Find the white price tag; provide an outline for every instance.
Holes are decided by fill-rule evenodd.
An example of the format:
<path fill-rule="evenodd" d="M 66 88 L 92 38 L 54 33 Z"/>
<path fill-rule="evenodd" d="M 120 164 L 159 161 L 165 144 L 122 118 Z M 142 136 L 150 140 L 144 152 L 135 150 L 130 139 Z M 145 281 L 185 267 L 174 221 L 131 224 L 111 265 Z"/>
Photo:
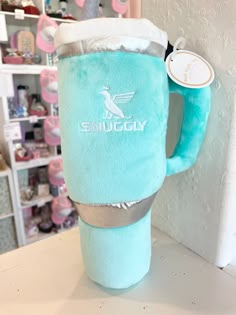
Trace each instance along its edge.
<path fill-rule="evenodd" d="M 15 9 L 15 19 L 24 20 L 25 16 L 24 15 L 24 10 L 19 9 Z"/>
<path fill-rule="evenodd" d="M 30 123 L 37 123 L 38 121 L 38 116 L 34 115 L 35 116 L 30 116 L 29 119 Z"/>
<path fill-rule="evenodd" d="M 177 50 L 168 56 L 166 60 L 166 64 L 167 72 L 169 76 L 173 81 L 182 86 L 189 88 L 202 88 L 208 86 L 213 82 L 214 78 L 214 71 L 210 64 L 206 60 L 200 56 L 190 51 L 184 50 Z"/>
<path fill-rule="evenodd" d="M 22 138 L 21 130 L 19 121 L 14 123 L 4 125 L 4 136 L 6 141 L 21 140 Z"/>

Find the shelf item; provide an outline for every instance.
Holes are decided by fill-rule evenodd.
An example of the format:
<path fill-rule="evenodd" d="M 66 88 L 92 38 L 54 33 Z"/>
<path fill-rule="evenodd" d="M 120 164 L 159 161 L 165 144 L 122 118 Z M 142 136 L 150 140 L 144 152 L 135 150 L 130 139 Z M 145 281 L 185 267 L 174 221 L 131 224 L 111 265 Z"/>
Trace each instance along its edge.
<path fill-rule="evenodd" d="M 59 225 L 63 224 L 66 220 L 69 214 L 72 212 L 73 208 L 71 201 L 66 197 L 62 196 L 57 196 L 59 197 L 54 198 L 52 204 L 52 219 L 53 223 Z"/>
<path fill-rule="evenodd" d="M 29 121 L 31 123 L 35 123 L 39 120 L 43 120 L 46 119 L 47 116 L 41 116 L 32 115 L 25 117 L 13 118 L 8 121 L 11 122 L 18 122 Z"/>
<path fill-rule="evenodd" d="M 57 146 L 61 144 L 61 139 L 59 121 L 59 117 L 57 116 L 48 116 L 44 121 L 44 138 L 46 143 L 51 146 Z"/>
<path fill-rule="evenodd" d="M 50 104 L 57 104 L 58 102 L 58 75 L 57 70 L 49 69 L 44 69 L 40 74 L 40 79 L 41 91 L 42 99 L 46 102 Z"/>
<path fill-rule="evenodd" d="M 36 43 L 38 48 L 47 53 L 53 53 L 55 50 L 54 41 L 54 37 L 55 33 L 58 28 L 58 24 L 51 18 L 48 16 L 44 14 L 42 14 L 39 19 L 37 27 Z"/>
<path fill-rule="evenodd" d="M 22 210 L 23 209 L 31 207 L 36 206 L 40 207 L 53 200 L 53 196 L 51 195 L 47 195 L 49 196 L 44 196 L 38 197 L 40 196 L 35 196 L 32 200 L 28 201 L 22 201 L 21 206 Z"/>
<path fill-rule="evenodd" d="M 17 170 L 20 170 L 32 168 L 45 165 L 48 165 L 51 160 L 58 158 L 58 156 L 52 156 L 45 158 L 33 159 L 27 162 L 16 162 L 13 167 L 14 168 Z"/>
<path fill-rule="evenodd" d="M 40 74 L 42 70 L 49 68 L 52 69 L 56 69 L 56 67 L 54 66 L 38 65 L 28 65 L 24 64 L 20 65 L 4 64 L 0 64 L 0 71 L 4 73 L 17 74 Z"/>
<path fill-rule="evenodd" d="M 23 57 L 17 54 L 17 49 L 13 48 L 8 48 L 6 49 L 8 53 L 8 55 L 7 56 L 3 56 L 3 59 L 4 63 L 17 65 L 22 64 L 23 64 L 24 59 L 23 58 Z"/>
<path fill-rule="evenodd" d="M 57 159 L 51 160 L 49 164 L 48 171 L 49 176 L 49 180 L 52 185 L 59 186 L 63 185 L 65 183 L 64 181 L 63 170 L 63 166 L 61 157 L 60 157 Z"/>

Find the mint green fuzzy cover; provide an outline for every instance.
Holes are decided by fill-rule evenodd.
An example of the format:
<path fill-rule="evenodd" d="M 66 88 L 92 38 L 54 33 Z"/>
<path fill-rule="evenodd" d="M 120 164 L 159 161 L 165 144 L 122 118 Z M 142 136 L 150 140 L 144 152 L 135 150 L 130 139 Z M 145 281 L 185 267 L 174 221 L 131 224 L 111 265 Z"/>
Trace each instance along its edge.
<path fill-rule="evenodd" d="M 62 151 L 65 179 L 70 197 L 75 201 L 86 204 L 106 204 L 138 200 L 148 197 L 160 189 L 166 175 L 171 175 L 185 170 L 193 165 L 196 160 L 205 133 L 210 106 L 210 88 L 198 89 L 193 90 L 181 87 L 168 80 L 164 62 L 160 58 L 138 54 L 122 52 L 103 52 L 80 56 L 69 57 L 59 60 L 59 88 L 60 118 L 62 141 Z M 150 237 L 150 211 L 148 215 L 135 224 L 123 228 L 103 229 L 91 226 L 82 221 L 80 224 L 81 246 L 86 269 L 90 277 L 95 281 L 107 287 L 116 288 L 126 288 L 136 283 L 147 273 L 150 263 L 151 242 Z M 166 160 L 166 134 L 168 114 L 169 92 L 182 94 L 184 98 L 184 112 L 183 123 L 179 142 L 171 158 Z M 135 91 L 134 98 L 125 104 L 117 104 L 124 114 L 125 118 L 118 118 L 114 116 L 110 119 L 104 119 L 106 112 L 104 102 L 104 96 L 100 94 L 104 86 L 108 86 L 111 95 Z M 106 123 L 106 131 L 97 129 L 99 123 Z M 146 122 L 142 131 L 138 122 Z M 126 122 L 126 129 L 134 130 L 120 130 Z M 114 131 L 109 129 L 111 125 L 116 126 Z"/>
<path fill-rule="evenodd" d="M 66 184 L 72 199 L 82 203 L 104 204 L 140 200 L 151 195 L 160 188 L 166 176 L 187 169 L 195 162 L 205 131 L 210 105 L 210 88 L 192 90 L 180 87 L 171 82 L 171 91 L 185 95 L 185 107 L 183 133 L 176 151 L 178 155 L 167 162 L 166 155 L 166 134 L 168 114 L 169 88 L 165 64 L 162 59 L 146 55 L 123 52 L 102 52 L 85 55 L 69 57 L 59 60 L 59 87 L 60 121 L 62 140 L 62 152 Z M 117 104 L 126 117 L 122 119 L 114 116 L 110 119 L 104 119 L 106 111 L 104 96 L 100 94 L 104 86 L 110 87 L 109 93 L 113 96 L 120 93 L 135 92 L 133 99 L 125 104 Z M 96 126 L 105 123 L 109 132 L 96 130 Z M 140 129 L 141 124 L 145 125 L 144 130 L 120 130 L 125 123 L 127 128 Z M 109 131 L 111 124 L 116 124 L 118 130 Z M 92 131 L 92 124 L 96 125 Z"/>

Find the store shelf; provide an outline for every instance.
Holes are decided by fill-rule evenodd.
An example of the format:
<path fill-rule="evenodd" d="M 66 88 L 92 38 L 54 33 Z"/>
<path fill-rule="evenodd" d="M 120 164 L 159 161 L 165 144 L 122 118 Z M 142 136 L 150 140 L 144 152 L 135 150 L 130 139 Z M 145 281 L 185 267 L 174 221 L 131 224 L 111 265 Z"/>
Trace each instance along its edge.
<path fill-rule="evenodd" d="M 56 18 L 50 17 L 52 20 L 63 23 L 72 23 L 77 22 L 77 20 L 73 20 L 67 19 Z M 34 15 L 28 14 L 24 14 L 24 18 L 31 19 L 39 19 L 40 15 Z M 7 16 L 15 16 L 15 12 L 1 11 L 0 10 L 0 14 L 3 14 Z"/>
<path fill-rule="evenodd" d="M 41 166 L 48 165 L 51 160 L 55 159 L 60 157 L 60 155 L 54 155 L 56 156 L 51 156 L 46 158 L 34 159 L 31 160 L 26 162 L 15 162 L 13 166 L 14 169 L 19 170 L 28 169 Z"/>
<path fill-rule="evenodd" d="M 3 14 L 7 16 L 15 16 L 15 12 L 1 11 L 0 10 L 0 14 Z M 24 14 L 24 17 L 27 18 L 38 19 L 39 17 L 39 15 Z"/>
<path fill-rule="evenodd" d="M 64 19 L 58 18 L 52 18 L 53 20 L 58 22 L 65 23 L 74 23 L 79 21 L 76 20 Z"/>
<path fill-rule="evenodd" d="M 0 216 L 0 220 L 3 220 L 14 216 L 14 213 L 8 213 L 10 214 L 2 215 Z"/>
<path fill-rule="evenodd" d="M 43 120 L 47 118 L 49 116 L 30 116 L 26 117 L 22 117 L 10 119 L 9 122 L 19 122 L 28 121 L 32 123 L 36 123 L 39 120 Z"/>
<path fill-rule="evenodd" d="M 30 65 L 24 64 L 20 65 L 8 64 L 0 64 L 0 71 L 4 73 L 17 74 L 40 74 L 42 70 L 48 68 L 56 70 L 57 68 L 54 66 L 38 65 Z"/>
<path fill-rule="evenodd" d="M 22 203 L 21 208 L 23 209 L 31 207 L 36 206 L 40 207 L 53 200 L 53 196 L 51 195 L 47 195 L 49 196 L 45 196 L 39 197 L 37 196 L 33 199 L 31 201 Z"/>

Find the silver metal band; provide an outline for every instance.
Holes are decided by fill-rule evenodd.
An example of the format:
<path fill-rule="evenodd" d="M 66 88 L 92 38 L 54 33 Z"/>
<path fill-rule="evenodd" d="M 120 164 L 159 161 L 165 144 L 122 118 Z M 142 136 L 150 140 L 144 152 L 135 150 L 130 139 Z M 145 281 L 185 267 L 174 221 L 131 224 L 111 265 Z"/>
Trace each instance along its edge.
<path fill-rule="evenodd" d="M 134 223 L 143 218 L 150 209 L 154 200 L 156 196 L 157 192 L 149 197 L 141 201 L 136 203 L 127 209 L 106 205 L 88 205 L 77 203 L 75 202 L 76 207 L 82 220 L 90 225 L 103 228 L 110 228 L 126 226 Z"/>
<path fill-rule="evenodd" d="M 108 52 L 117 51 L 123 51 L 149 55 L 154 56 L 160 57 L 164 59 L 166 49 L 162 45 L 155 42 L 152 42 L 148 40 L 138 38 L 121 36 L 117 37 L 118 36 L 114 37 L 98 38 L 83 40 L 76 42 L 63 45 L 58 48 L 57 51 L 59 58 L 77 55 L 81 55 L 99 52 L 110 51 Z"/>

